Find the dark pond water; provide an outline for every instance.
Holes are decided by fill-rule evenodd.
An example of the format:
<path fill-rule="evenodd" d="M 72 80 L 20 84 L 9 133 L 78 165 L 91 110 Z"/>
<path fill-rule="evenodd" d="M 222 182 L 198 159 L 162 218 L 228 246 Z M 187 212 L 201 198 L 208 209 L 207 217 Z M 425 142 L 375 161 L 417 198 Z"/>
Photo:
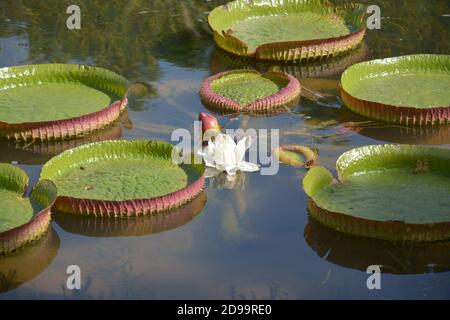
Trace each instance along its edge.
<path fill-rule="evenodd" d="M 330 299 L 450 298 L 450 243 L 442 243 L 429 246 L 400 246 L 338 235 L 308 219 L 306 196 L 300 187 L 305 171 L 283 166 L 276 176 L 244 175 L 233 186 L 222 181 L 209 182 L 202 196 L 188 207 L 158 219 L 143 219 L 124 222 L 83 220 L 57 215 L 50 233 L 41 241 L 11 257 L 0 259 L 0 299 L 35 298 L 139 298 Z M 1 143 L 0 162 L 17 161 L 36 181 L 43 163 L 62 150 L 92 141 L 115 138 L 161 138 L 169 141 L 173 128 L 191 128 L 199 112 L 204 111 L 197 92 L 203 78 L 223 70 L 250 67 L 261 69 L 280 68 L 296 75 L 302 81 L 304 97 L 291 113 L 271 117 L 223 116 L 219 120 L 230 127 L 281 129 L 281 142 L 311 145 L 320 150 L 320 163 L 333 170 L 338 155 L 354 147 L 387 142 L 435 144 L 450 147 L 450 129 L 413 130 L 378 123 L 356 116 L 341 107 L 338 90 L 340 74 L 351 64 L 367 59 L 417 53 L 450 53 L 450 1 L 444 0 L 362 1 L 366 4 L 378 4 L 382 9 L 382 30 L 369 31 L 363 45 L 353 52 L 336 60 L 320 63 L 283 66 L 261 65 L 228 56 L 216 48 L 206 22 L 208 12 L 223 1 L 194 1 L 140 0 L 131 1 L 1 0 L 0 5 L 0 66 L 55 62 L 92 64 L 113 70 L 134 82 L 144 82 L 150 85 L 133 93 L 127 114 L 114 126 L 88 139 L 54 144 L 20 145 Z M 66 28 L 66 9 L 73 1 L 81 6 L 82 29 L 71 31 Z M 366 267 L 375 264 L 383 265 L 382 290 L 368 291 Z M 68 265 L 79 265 L 82 271 L 82 291 L 65 290 Z"/>

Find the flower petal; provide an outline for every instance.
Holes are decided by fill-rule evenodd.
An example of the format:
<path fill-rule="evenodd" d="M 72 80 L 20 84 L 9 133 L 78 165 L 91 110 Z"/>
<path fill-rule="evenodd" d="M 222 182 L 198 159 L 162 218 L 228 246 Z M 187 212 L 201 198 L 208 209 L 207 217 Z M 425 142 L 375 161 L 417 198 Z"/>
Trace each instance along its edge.
<path fill-rule="evenodd" d="M 203 159 L 205 163 L 206 166 L 209 167 L 215 167 L 216 165 L 216 164 L 213 157 L 212 157 L 207 153 L 203 153 Z"/>
<path fill-rule="evenodd" d="M 236 175 L 237 171 L 238 171 L 238 167 L 234 165 L 228 165 L 230 166 L 226 166 L 225 169 L 227 173 L 227 174 L 232 176 Z"/>
<path fill-rule="evenodd" d="M 260 166 L 258 164 L 250 163 L 252 162 L 241 161 L 239 164 L 239 170 L 249 172 L 253 172 L 258 171 L 260 170 Z"/>
<path fill-rule="evenodd" d="M 215 145 L 213 141 L 211 140 L 208 141 L 207 152 L 212 156 L 213 156 L 215 151 Z"/>
<path fill-rule="evenodd" d="M 239 156 L 238 154 L 239 161 L 242 161 L 244 159 L 246 151 L 250 148 L 253 142 L 252 140 L 252 136 L 250 135 L 246 135 L 248 136 L 243 137 L 238 143 L 237 147 L 239 151 Z"/>
<path fill-rule="evenodd" d="M 225 143 L 223 149 L 223 163 L 222 163 L 225 167 L 230 166 L 237 166 L 239 160 L 237 159 L 236 155 L 236 151 L 235 151 L 237 147 L 236 144 L 231 136 L 227 135 L 225 137 Z"/>
<path fill-rule="evenodd" d="M 214 153 L 213 157 L 215 161 L 216 165 L 224 165 L 225 161 L 224 156 L 224 149 L 226 144 L 225 139 L 226 139 L 224 134 L 220 134 L 215 138 L 214 149 Z"/>

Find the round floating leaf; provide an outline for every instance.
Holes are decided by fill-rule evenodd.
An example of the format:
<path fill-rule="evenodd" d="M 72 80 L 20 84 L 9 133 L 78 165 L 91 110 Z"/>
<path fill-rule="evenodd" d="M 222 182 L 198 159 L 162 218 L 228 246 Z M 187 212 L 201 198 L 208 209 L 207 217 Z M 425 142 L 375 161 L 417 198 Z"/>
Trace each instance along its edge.
<path fill-rule="evenodd" d="M 366 272 L 368 266 L 375 265 L 380 265 L 383 273 L 394 274 L 416 274 L 446 272 L 450 271 L 450 256 L 448 253 L 450 249 L 450 242 L 418 243 L 398 243 L 373 239 L 365 239 L 353 237 L 336 231 L 310 218 L 304 232 L 305 239 L 309 246 L 322 258 L 330 262 L 346 268 L 350 268 Z"/>
<path fill-rule="evenodd" d="M 39 239 L 33 242 L 21 249 L 4 256 L 0 256 L 0 292 L 7 292 L 15 289 L 23 284 L 32 280 L 46 269 L 57 255 L 60 245 L 60 240 L 56 232 L 52 229 L 50 229 Z"/>
<path fill-rule="evenodd" d="M 207 106 L 221 111 L 244 112 L 264 112 L 290 106 L 297 103 L 299 98 L 301 89 L 300 84 L 297 79 L 288 74 L 277 72 L 270 72 L 263 74 L 253 70 L 235 70 L 215 75 L 205 80 L 202 84 L 200 92 L 203 101 Z"/>
<path fill-rule="evenodd" d="M 351 67 L 344 72 L 341 79 L 342 87 L 341 93 L 343 101 L 350 110 L 367 117 L 408 126 L 419 125 L 450 124 L 450 55 L 411 55 L 370 61 L 357 64 Z"/>
<path fill-rule="evenodd" d="M 324 224 L 343 232 L 360 236 L 390 240 L 411 241 L 421 242 L 442 240 L 450 238 L 450 150 L 445 149 L 408 145 L 376 145 L 354 149 L 342 155 L 337 162 L 339 181 L 335 181 L 327 169 L 320 167 L 312 168 L 305 177 L 303 184 L 305 191 L 312 200 L 311 215 Z"/>
<path fill-rule="evenodd" d="M 204 186 L 204 166 L 200 164 L 175 164 L 172 160 L 173 146 L 167 143 L 156 141 L 129 141 L 119 140 L 94 143 L 69 150 L 51 159 L 42 169 L 41 178 L 52 180 L 58 188 L 59 196 L 55 204 L 55 208 L 60 211 L 79 214 L 89 214 L 97 216 L 135 216 L 168 210 L 180 206 L 198 195 Z"/>
<path fill-rule="evenodd" d="M 110 71 L 99 68 L 80 65 L 51 64 L 10 67 L 0 69 L 0 137 L 17 140 L 37 139 L 41 140 L 64 139 L 87 134 L 101 128 L 117 119 L 127 104 L 126 94 L 128 83 L 124 78 Z"/>
<path fill-rule="evenodd" d="M 53 204 L 56 198 L 56 188 L 52 182 L 45 180 L 38 182 L 34 187 L 29 197 L 23 197 L 28 185 L 28 177 L 24 171 L 19 168 L 9 164 L 2 164 L 0 166 L 0 195 L 2 200 L 2 204 L 0 210 L 0 255 L 9 253 L 19 248 L 40 237 L 47 229 L 50 222 L 50 208 Z"/>
<path fill-rule="evenodd" d="M 80 217 L 72 214 L 56 212 L 54 214 L 54 219 L 60 227 L 69 232 L 92 237 L 117 237 L 140 236 L 168 231 L 182 226 L 188 223 L 197 217 L 202 211 L 207 201 L 207 197 L 206 192 L 201 192 L 196 198 L 180 207 L 157 215 L 148 215 L 136 217 L 120 217 L 116 218 L 87 216 Z"/>
<path fill-rule="evenodd" d="M 292 0 L 274 1 L 256 0 L 252 1 L 238 0 L 216 8 L 209 14 L 208 21 L 214 32 L 214 38 L 219 47 L 234 54 L 266 60 L 309 60 L 326 57 L 331 57 L 355 48 L 363 39 L 365 32 L 365 11 L 363 6 L 353 4 L 335 7 L 325 0 Z"/>

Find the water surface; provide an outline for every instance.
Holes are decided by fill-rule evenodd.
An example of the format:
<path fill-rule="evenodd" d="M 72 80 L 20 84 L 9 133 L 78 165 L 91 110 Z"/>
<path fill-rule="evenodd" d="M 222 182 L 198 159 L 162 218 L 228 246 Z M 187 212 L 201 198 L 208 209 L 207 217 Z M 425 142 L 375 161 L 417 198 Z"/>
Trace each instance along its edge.
<path fill-rule="evenodd" d="M 51 237 L 6 259 L 0 257 L 0 299 L 39 298 L 147 298 L 316 299 L 387 299 L 450 298 L 450 251 L 447 243 L 424 246 L 401 246 L 343 236 L 319 225 L 308 218 L 307 198 L 300 186 L 305 171 L 282 166 L 276 176 L 241 175 L 234 182 L 221 177 L 208 182 L 202 201 L 184 212 L 163 216 L 157 220 L 123 223 L 73 220 L 58 216 L 52 224 L 53 232 Z M 190 129 L 199 112 L 205 111 L 198 94 L 201 80 L 223 70 L 252 67 L 263 71 L 273 69 L 286 70 L 298 77 L 303 84 L 303 97 L 290 113 L 269 117 L 222 115 L 219 121 L 230 128 L 280 129 L 282 143 L 295 143 L 313 146 L 320 151 L 319 163 L 333 171 L 339 155 L 353 147 L 386 142 L 437 144 L 449 148 L 450 134 L 446 128 L 411 129 L 371 121 L 342 108 L 339 97 L 339 78 L 344 69 L 357 61 L 416 53 L 450 53 L 450 5 L 448 0 L 362 1 L 366 4 L 379 4 L 383 11 L 382 30 L 369 31 L 363 45 L 352 53 L 335 60 L 304 65 L 260 64 L 230 57 L 216 48 L 206 22 L 208 11 L 224 1 L 169 1 L 165 0 L 105 1 L 80 0 L 83 29 L 70 31 L 65 27 L 67 2 L 54 0 L 38 1 L 3 0 L 0 4 L 0 66 L 58 62 L 91 64 L 117 72 L 133 82 L 142 82 L 131 94 L 128 112 L 113 126 L 91 137 L 69 142 L 28 144 L 5 142 L 0 143 L 0 162 L 17 161 L 36 182 L 43 163 L 65 149 L 88 142 L 109 139 L 155 138 L 169 140 L 173 128 Z M 382 291 L 368 291 L 366 267 L 373 264 L 383 264 Z M 78 264 L 82 271 L 82 291 L 66 290 L 66 267 Z M 43 260 L 29 260 L 35 254 Z"/>

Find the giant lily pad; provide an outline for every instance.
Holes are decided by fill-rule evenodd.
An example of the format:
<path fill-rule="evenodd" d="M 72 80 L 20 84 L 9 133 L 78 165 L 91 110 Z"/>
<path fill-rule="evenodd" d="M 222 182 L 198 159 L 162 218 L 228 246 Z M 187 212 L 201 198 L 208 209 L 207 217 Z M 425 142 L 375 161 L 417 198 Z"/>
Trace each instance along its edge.
<path fill-rule="evenodd" d="M 41 178 L 52 180 L 58 188 L 58 198 L 54 206 L 59 211 L 84 215 L 107 216 L 135 216 L 163 211 L 178 207 L 198 195 L 204 186 L 204 165 L 175 164 L 172 160 L 173 146 L 164 142 L 154 141 L 120 141 L 107 141 L 90 144 L 66 151 L 50 160 L 42 169 Z"/>
<path fill-rule="evenodd" d="M 0 137 L 17 140 L 41 140 L 64 139 L 87 134 L 101 128 L 117 119 L 127 104 L 126 92 L 128 84 L 124 78 L 110 71 L 99 68 L 80 65 L 50 64 L 43 64 L 1 68 L 0 73 Z"/>
<path fill-rule="evenodd" d="M 202 191 L 196 198 L 180 207 L 155 215 L 148 215 L 136 217 L 121 217 L 115 218 L 105 217 L 85 216 L 81 217 L 68 213 L 54 212 L 54 219 L 61 228 L 68 232 L 93 237 L 122 237 L 141 236 L 158 233 L 178 228 L 188 223 L 197 217 L 202 211 L 207 201 L 207 197 L 206 192 Z"/>
<path fill-rule="evenodd" d="M 362 6 L 354 4 L 336 7 L 331 5 L 329 1 L 323 0 L 285 0 L 277 1 L 255 0 L 251 1 L 237 0 L 216 8 L 209 14 L 208 21 L 214 32 L 214 38 L 217 44 L 225 50 L 238 55 L 267 60 L 309 60 L 319 58 L 335 56 L 354 48 L 362 41 L 365 33 L 365 11 Z"/>
<path fill-rule="evenodd" d="M 450 124 L 450 55 L 412 55 L 400 57 L 383 59 L 360 63 L 351 67 L 344 72 L 341 80 L 342 86 L 341 90 L 343 101 L 350 110 L 367 117 L 409 126 L 416 125 Z"/>
<path fill-rule="evenodd" d="M 290 106 L 298 102 L 301 89 L 300 84 L 297 79 L 290 75 L 285 73 L 275 72 L 270 72 L 263 74 L 253 70 L 235 70 L 218 74 L 210 77 L 203 82 L 201 88 L 200 93 L 203 101 L 207 106 L 220 111 L 245 112 L 264 112 Z"/>
<path fill-rule="evenodd" d="M 37 183 L 34 187 L 29 197 L 24 197 L 28 183 L 28 177 L 24 171 L 19 168 L 9 164 L 0 164 L 0 193 L 2 201 L 0 212 L 0 255 L 9 253 L 39 238 L 47 229 L 50 223 L 51 217 L 50 208 L 53 204 L 56 198 L 56 189 L 53 183 L 49 181 L 43 180 Z"/>
<path fill-rule="evenodd" d="M 315 167 L 310 170 L 303 181 L 304 189 L 312 201 L 311 214 L 314 218 L 328 226 L 343 232 L 359 236 L 392 240 L 425 242 L 450 239 L 450 150 L 444 149 L 410 145 L 376 145 L 354 149 L 342 155 L 337 162 L 338 180 L 334 179 L 331 173 L 323 167 Z"/>

